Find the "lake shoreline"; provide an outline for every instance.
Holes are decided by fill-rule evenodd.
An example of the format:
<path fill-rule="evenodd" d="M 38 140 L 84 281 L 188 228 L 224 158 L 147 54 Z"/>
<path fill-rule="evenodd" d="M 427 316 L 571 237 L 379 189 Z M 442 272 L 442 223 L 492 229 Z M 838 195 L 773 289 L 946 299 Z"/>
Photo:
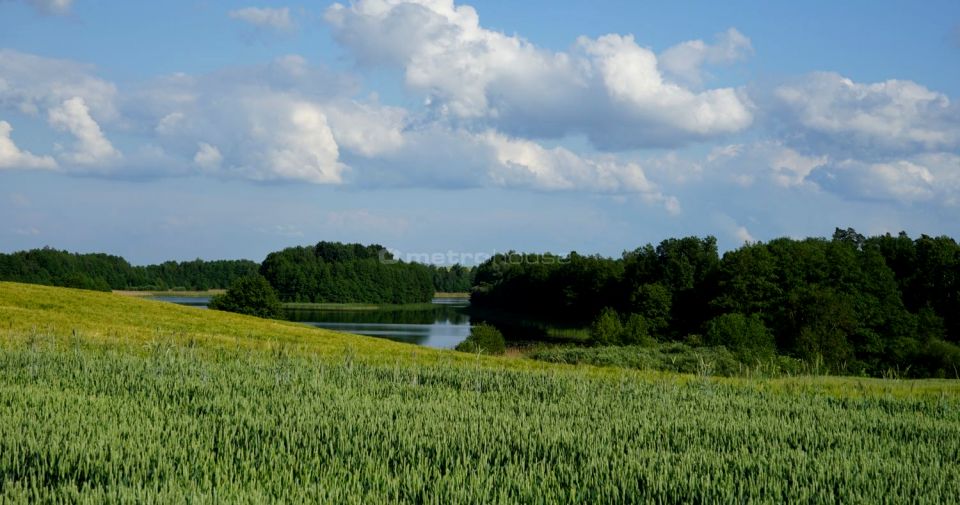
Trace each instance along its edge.
<path fill-rule="evenodd" d="M 210 297 L 226 293 L 226 289 L 214 289 L 210 290 L 185 290 L 181 291 L 177 290 L 144 291 L 136 290 L 111 290 L 112 293 L 122 296 L 138 298 L 163 297 L 184 297 L 197 298 Z"/>
<path fill-rule="evenodd" d="M 452 348 L 470 335 L 470 318 L 464 313 L 469 304 L 468 298 L 447 296 L 434 298 L 431 302 L 406 304 L 322 303 L 282 303 L 287 320 L 336 331 L 381 338 L 435 348 Z M 206 309 L 210 297 L 209 292 L 188 292 L 195 296 L 189 296 L 183 292 L 138 292 L 119 293 L 129 297 Z"/>

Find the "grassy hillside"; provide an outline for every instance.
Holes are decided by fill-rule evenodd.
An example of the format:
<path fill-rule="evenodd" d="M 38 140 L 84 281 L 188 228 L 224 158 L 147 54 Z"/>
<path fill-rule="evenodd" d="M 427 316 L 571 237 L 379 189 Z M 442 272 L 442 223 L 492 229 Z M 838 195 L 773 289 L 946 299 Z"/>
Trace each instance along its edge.
<path fill-rule="evenodd" d="M 176 345 L 187 345 L 206 350 L 226 348 L 265 349 L 284 347 L 290 352 L 325 355 L 338 355 L 349 350 L 371 359 L 412 352 L 428 355 L 436 351 L 372 338 L 344 334 L 293 323 L 259 319 L 225 312 L 207 311 L 158 301 L 138 299 L 117 294 L 0 282 L 0 332 L 11 335 L 47 337 L 59 340 L 77 335 L 88 344 L 119 346 L 136 351 L 138 345 L 162 343 Z"/>
<path fill-rule="evenodd" d="M 0 283 L 0 501 L 309 502 L 561 503 L 570 502 L 946 502 L 960 495 L 960 395 L 956 381 L 892 381 L 811 377 L 769 380 L 722 379 L 544 364 L 516 358 L 481 358 L 300 326 L 99 293 Z"/>

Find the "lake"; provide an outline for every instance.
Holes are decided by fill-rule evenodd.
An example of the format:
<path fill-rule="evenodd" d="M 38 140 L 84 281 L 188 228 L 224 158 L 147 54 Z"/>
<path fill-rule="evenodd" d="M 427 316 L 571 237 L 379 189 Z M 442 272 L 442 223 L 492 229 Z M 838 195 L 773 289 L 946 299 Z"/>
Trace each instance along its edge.
<path fill-rule="evenodd" d="M 453 348 L 470 334 L 470 319 L 465 310 L 469 304 L 468 300 L 455 298 L 435 298 L 428 307 L 402 308 L 392 309 L 388 306 L 373 310 L 287 309 L 287 315 L 290 320 L 332 330 L 383 338 L 435 348 Z M 203 308 L 209 303 L 209 297 L 159 296 L 150 299 Z"/>

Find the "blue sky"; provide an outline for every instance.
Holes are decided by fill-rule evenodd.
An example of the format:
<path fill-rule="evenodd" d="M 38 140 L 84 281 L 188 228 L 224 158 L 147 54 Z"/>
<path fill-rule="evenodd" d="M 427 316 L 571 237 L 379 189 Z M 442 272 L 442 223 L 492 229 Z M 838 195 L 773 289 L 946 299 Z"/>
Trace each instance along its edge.
<path fill-rule="evenodd" d="M 837 225 L 870 234 L 889 232 L 960 236 L 960 8 L 958 2 L 632 2 L 361 0 L 351 2 L 115 2 L 84 0 L 0 0 L 0 251 L 45 247 L 115 253 L 138 263 L 197 258 L 261 258 L 272 249 L 324 240 L 378 242 L 404 253 L 490 253 L 509 249 L 614 254 L 668 237 L 715 234 L 722 249 L 782 236 L 828 236 Z"/>

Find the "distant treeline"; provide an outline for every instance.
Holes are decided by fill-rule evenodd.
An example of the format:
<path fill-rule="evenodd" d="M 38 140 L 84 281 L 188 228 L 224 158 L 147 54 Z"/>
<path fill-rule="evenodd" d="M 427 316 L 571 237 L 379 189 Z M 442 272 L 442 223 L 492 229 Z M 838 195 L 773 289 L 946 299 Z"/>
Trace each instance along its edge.
<path fill-rule="evenodd" d="M 819 363 L 836 372 L 878 374 L 892 370 L 911 376 L 957 376 L 960 363 L 960 249 L 954 238 L 922 236 L 914 240 L 905 234 L 865 237 L 851 229 L 837 230 L 831 239 L 811 238 L 803 240 L 784 238 L 746 245 L 719 257 L 714 237 L 670 239 L 625 253 L 618 259 L 573 254 L 563 257 L 547 254 L 500 254 L 477 268 L 472 304 L 476 306 L 573 323 L 592 324 L 592 336 L 600 344 L 642 344 L 645 338 L 708 345 L 725 345 L 745 361 L 781 354 Z"/>
<path fill-rule="evenodd" d="M 0 254 L 0 280 L 105 291 L 113 289 L 152 290 L 184 289 L 189 290 L 223 289 L 228 287 L 237 279 L 257 273 L 259 265 L 253 261 L 243 260 L 225 260 L 209 261 L 197 260 L 181 262 L 170 261 L 157 265 L 133 266 L 122 257 L 98 253 L 80 254 L 48 248 L 43 248 L 9 254 Z"/>
<path fill-rule="evenodd" d="M 437 292 L 458 293 L 464 293 L 469 292 L 472 288 L 474 280 L 474 268 L 457 264 L 452 266 L 443 266 L 429 265 L 432 275 L 434 287 Z"/>
<path fill-rule="evenodd" d="M 371 303 L 412 303 L 428 301 L 434 292 L 466 292 L 471 289 L 474 269 L 455 265 L 450 267 L 396 262 L 382 246 L 321 242 L 315 246 L 291 248 L 271 254 L 263 265 L 247 260 L 197 260 L 181 262 L 170 261 L 155 265 L 133 266 L 122 257 L 98 253 L 81 254 L 45 248 L 0 255 L 0 280 L 105 291 L 113 290 L 193 290 L 226 289 L 237 279 L 261 273 L 272 283 L 285 301 L 354 302 Z"/>

